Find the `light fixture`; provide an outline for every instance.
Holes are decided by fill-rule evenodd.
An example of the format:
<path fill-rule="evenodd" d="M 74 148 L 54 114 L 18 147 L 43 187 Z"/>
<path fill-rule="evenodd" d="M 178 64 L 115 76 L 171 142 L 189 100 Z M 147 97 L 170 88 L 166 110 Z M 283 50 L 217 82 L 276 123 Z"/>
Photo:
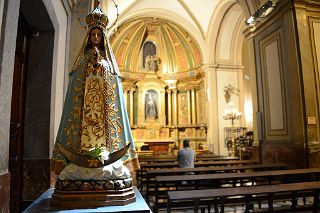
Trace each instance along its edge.
<path fill-rule="evenodd" d="M 238 109 L 232 107 L 231 109 L 225 109 L 224 113 L 223 114 L 223 119 L 227 120 L 231 120 L 232 128 L 231 132 L 232 134 L 231 138 L 232 142 L 231 153 L 231 157 L 235 157 L 236 150 L 235 141 L 235 135 L 234 120 L 239 120 L 241 118 L 242 114 L 242 113 L 237 110 Z M 232 103 L 231 106 L 233 105 Z"/>
<path fill-rule="evenodd" d="M 261 7 L 251 16 L 245 21 L 246 25 L 253 26 L 262 19 L 266 17 L 267 15 L 271 13 L 271 11 L 275 8 L 276 4 L 276 2 L 271 1 L 273 0 L 269 0 Z"/>

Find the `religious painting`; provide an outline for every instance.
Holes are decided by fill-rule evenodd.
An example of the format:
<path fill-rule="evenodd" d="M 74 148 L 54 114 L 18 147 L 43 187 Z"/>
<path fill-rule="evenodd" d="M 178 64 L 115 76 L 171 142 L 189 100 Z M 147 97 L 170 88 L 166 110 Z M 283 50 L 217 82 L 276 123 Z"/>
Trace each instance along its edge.
<path fill-rule="evenodd" d="M 193 128 L 186 128 L 185 132 L 185 136 L 188 137 L 195 137 L 195 129 Z"/>
<path fill-rule="evenodd" d="M 188 104 L 189 106 L 189 98 L 187 93 L 182 93 L 182 92 L 178 94 L 178 108 L 179 124 L 189 124 L 189 109 Z"/>
<path fill-rule="evenodd" d="M 206 107 L 205 96 L 205 92 L 204 88 L 202 88 L 197 91 L 198 98 L 197 99 L 197 110 L 198 108 L 197 113 L 198 123 L 204 124 L 207 123 L 206 112 Z"/>
<path fill-rule="evenodd" d="M 157 120 L 158 118 L 158 93 L 154 90 L 148 90 L 145 94 L 145 119 L 148 120 Z"/>
<path fill-rule="evenodd" d="M 160 133 L 160 138 L 169 138 L 169 128 L 162 128 L 161 127 L 160 131 L 159 135 Z"/>
<path fill-rule="evenodd" d="M 145 132 L 144 131 L 146 130 L 142 129 L 136 129 L 132 131 L 132 134 L 135 140 L 139 140 L 145 137 Z"/>

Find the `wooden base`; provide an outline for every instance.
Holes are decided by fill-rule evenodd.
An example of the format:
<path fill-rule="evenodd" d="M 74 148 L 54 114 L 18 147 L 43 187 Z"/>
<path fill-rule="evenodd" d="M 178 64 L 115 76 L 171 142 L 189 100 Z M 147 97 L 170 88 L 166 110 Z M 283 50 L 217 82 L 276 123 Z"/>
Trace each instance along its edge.
<path fill-rule="evenodd" d="M 86 208 L 90 207 L 113 206 L 121 206 L 129 204 L 135 202 L 136 198 L 132 187 L 124 189 L 118 190 L 106 190 L 84 191 L 63 191 L 55 189 L 50 201 L 50 205 L 55 206 L 66 208 Z"/>

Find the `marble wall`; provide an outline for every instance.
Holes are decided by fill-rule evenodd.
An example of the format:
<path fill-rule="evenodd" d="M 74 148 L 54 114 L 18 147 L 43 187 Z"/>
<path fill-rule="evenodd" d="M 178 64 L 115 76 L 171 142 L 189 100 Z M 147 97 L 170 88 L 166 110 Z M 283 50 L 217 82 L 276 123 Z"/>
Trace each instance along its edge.
<path fill-rule="evenodd" d="M 22 200 L 25 201 L 31 201 L 36 199 L 37 198 L 45 191 L 50 187 L 50 173 L 49 169 L 50 165 L 50 160 L 48 159 L 24 159 L 23 174 L 23 191 Z"/>
<path fill-rule="evenodd" d="M 0 121 L 1 119 L 0 128 L 0 198 L 0 206 L 1 212 L 9 212 L 10 190 L 10 173 L 8 172 L 9 150 L 9 136 L 10 124 L 11 102 L 14 60 L 18 20 L 20 0 L 5 0 L 0 3 L 1 26 L 0 45 Z"/>
<path fill-rule="evenodd" d="M 16 38 L 18 22 L 19 8 L 20 0 L 6 0 L 4 2 L 3 17 L 1 31 L 0 54 L 0 118 L 1 122 L 0 127 L 0 173 L 7 172 L 8 168 L 9 148 L 9 135 L 10 123 L 11 103 L 13 75 L 14 59 L 16 42 Z"/>
<path fill-rule="evenodd" d="M 320 67 L 318 62 L 320 53 L 320 38 L 318 35 L 320 31 L 320 3 L 316 1 L 302 1 L 298 0 L 292 1 L 287 0 L 283 1 L 278 1 L 277 5 L 274 9 L 266 18 L 262 19 L 252 28 L 248 27 L 247 33 L 247 37 L 253 41 L 255 50 L 255 56 L 257 79 L 257 95 L 258 107 L 257 111 L 262 113 L 262 158 L 263 162 L 283 162 L 287 163 L 292 167 L 316 166 L 319 164 L 320 132 L 319 125 L 320 117 L 320 109 L 319 105 L 320 95 Z M 259 156 L 259 147 L 255 146 L 255 156 Z M 294 10 L 291 8 L 294 4 Z"/>
<path fill-rule="evenodd" d="M 6 213 L 4 212 L 9 212 L 10 206 L 10 173 L 6 173 L 4 174 L 0 174 L 0 208 L 1 212 Z"/>
<path fill-rule="evenodd" d="M 319 35 L 320 31 L 320 1 L 296 1 L 295 5 L 298 35 L 299 48 L 301 56 L 301 74 L 303 77 L 304 86 L 303 84 L 305 103 L 305 107 L 306 131 L 309 149 L 313 149 L 316 145 L 320 149 L 320 131 L 319 127 L 320 115 L 319 103 L 320 97 L 320 92 L 319 88 L 320 84 L 320 65 L 319 61 L 320 51 L 320 39 Z"/>
<path fill-rule="evenodd" d="M 302 86 L 303 81 L 300 74 L 299 65 L 298 47 L 297 47 L 294 21 L 294 13 L 291 8 L 289 1 L 283 1 L 278 3 L 276 10 L 260 23 L 255 26 L 255 34 L 254 43 L 257 78 L 258 104 L 258 110 L 262 115 L 263 142 L 262 145 L 262 158 L 263 162 L 281 162 L 286 163 L 294 167 L 302 167 L 307 165 L 307 150 L 304 149 L 306 136 L 304 130 L 305 129 L 304 110 L 301 104 L 304 100 L 304 96 Z"/>

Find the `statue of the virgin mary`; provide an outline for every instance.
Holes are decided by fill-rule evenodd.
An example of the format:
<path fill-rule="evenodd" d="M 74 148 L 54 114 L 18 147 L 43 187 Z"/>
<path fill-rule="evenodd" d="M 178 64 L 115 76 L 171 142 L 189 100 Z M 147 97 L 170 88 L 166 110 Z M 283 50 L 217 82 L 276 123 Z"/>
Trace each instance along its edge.
<path fill-rule="evenodd" d="M 72 70 L 69 74 L 69 83 L 60 124 L 50 163 L 50 169 L 60 176 L 56 184 L 56 190 L 67 191 L 91 191 L 89 190 L 123 189 L 131 187 L 132 181 L 131 172 L 139 168 L 139 164 L 133 141 L 122 89 L 120 73 L 106 34 L 108 22 L 107 16 L 103 13 L 98 5 L 93 11 L 86 16 L 86 20 L 88 32 Z"/>

